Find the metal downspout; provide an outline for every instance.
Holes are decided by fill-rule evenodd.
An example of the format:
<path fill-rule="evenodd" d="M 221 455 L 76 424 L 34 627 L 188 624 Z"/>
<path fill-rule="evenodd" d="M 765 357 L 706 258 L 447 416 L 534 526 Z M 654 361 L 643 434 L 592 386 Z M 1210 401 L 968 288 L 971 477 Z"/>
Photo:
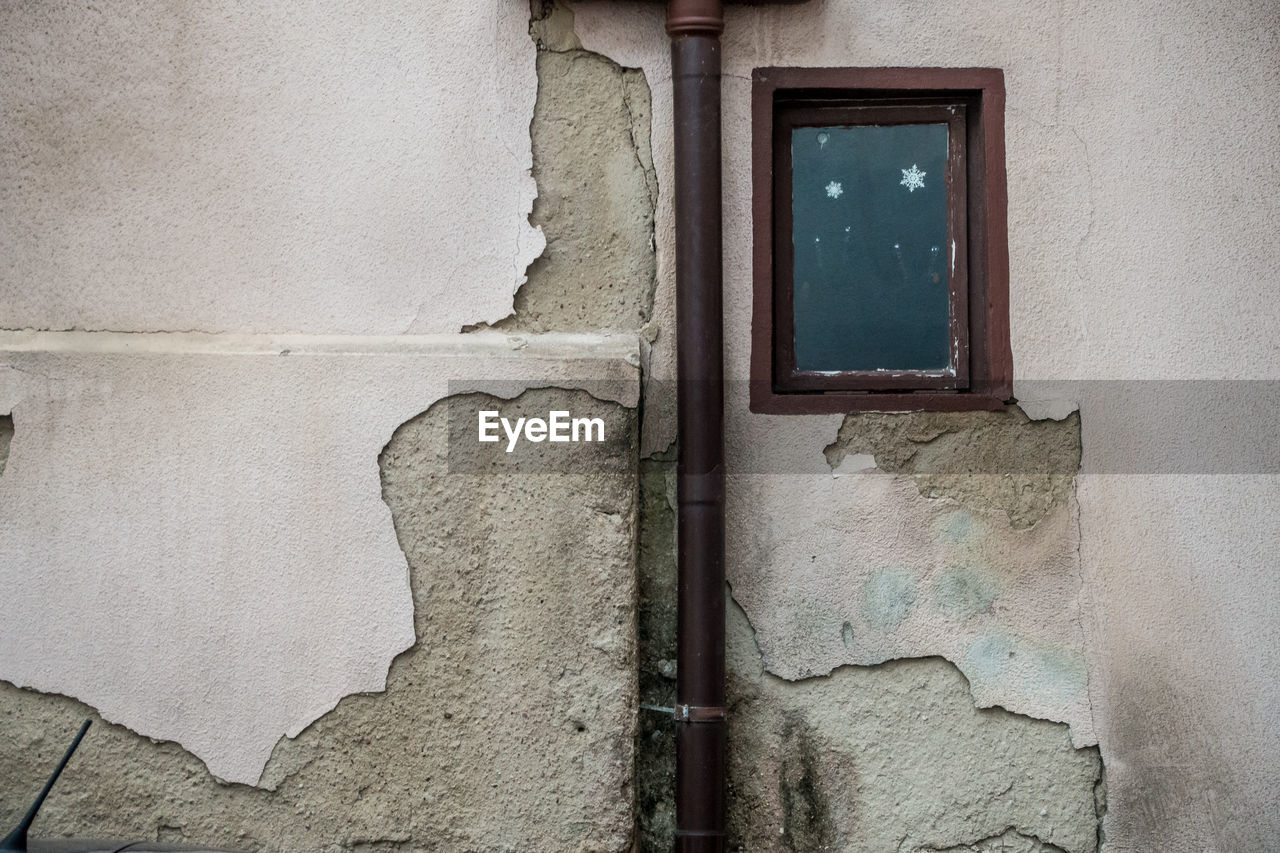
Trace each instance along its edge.
<path fill-rule="evenodd" d="M 674 112 L 678 438 L 678 539 L 676 849 L 679 853 L 718 853 L 725 850 L 726 711 L 725 707 L 724 426 L 723 373 L 720 46 L 723 18 L 721 0 L 670 0 L 666 28 L 671 39 Z"/>

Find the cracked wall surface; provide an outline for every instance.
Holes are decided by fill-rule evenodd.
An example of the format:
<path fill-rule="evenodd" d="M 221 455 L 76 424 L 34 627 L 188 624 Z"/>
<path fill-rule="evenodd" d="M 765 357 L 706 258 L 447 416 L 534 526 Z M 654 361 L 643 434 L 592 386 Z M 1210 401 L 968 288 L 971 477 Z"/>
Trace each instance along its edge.
<path fill-rule="evenodd" d="M 842 851 L 874 853 L 978 847 L 1010 830 L 1041 845 L 1008 849 L 1092 853 L 1097 850 L 1099 817 L 1094 795 L 1103 772 L 1096 748 L 1075 749 L 1065 727 L 996 709 L 976 710 L 965 680 L 953 666 L 936 659 L 894 661 L 878 667 L 843 667 L 825 677 L 789 682 L 766 673 L 743 611 L 731 607 L 729 626 L 731 738 L 730 809 L 731 844 L 752 851 Z"/>
<path fill-rule="evenodd" d="M 149 735 L 180 741 L 225 777 L 275 789 L 216 784 L 188 753 L 104 726 L 127 781 L 92 777 L 106 797 L 55 813 L 62 827 L 290 849 L 411 849 L 452 830 L 438 816 L 455 807 L 478 821 L 460 847 L 518 849 L 514 835 L 537 823 L 541 848 L 619 843 L 624 779 L 605 766 L 635 747 L 641 848 L 669 848 L 671 720 L 647 709 L 631 742 L 628 715 L 613 715 L 614 741 L 575 710 L 571 733 L 535 713 L 513 775 L 556 761 L 535 752 L 543 728 L 590 749 L 555 778 L 618 785 L 619 797 L 551 804 L 527 777 L 492 795 L 469 773 L 489 756 L 475 729 L 453 720 L 387 735 L 464 681 L 476 690 L 475 648 L 427 649 L 415 548 L 464 564 L 508 533 L 526 544 L 485 552 L 505 569 L 584 565 L 539 540 L 548 512 L 441 543 L 424 508 L 394 541 L 372 462 L 396 427 L 482 373 L 522 388 L 609 379 L 645 380 L 639 477 L 639 688 L 645 705 L 672 703 L 670 457 L 675 424 L 670 50 L 658 2 L 534 2 L 532 22 L 523 3 L 394 7 L 374 21 L 267 7 L 229 12 L 12 6 L 1 14 L 8 144 L 0 155 L 2 326 L 401 333 L 504 325 L 511 335 L 208 342 L 203 335 L 126 337 L 78 335 L 74 356 L 49 339 L 6 334 L 0 412 L 13 400 L 16 434 L 0 489 L 10 530 L 31 527 L 4 579 L 35 584 L 4 642 L 3 665 L 23 683 L 76 694 Z M 1277 668 L 1275 478 L 1070 476 L 1098 454 L 1098 399 L 1037 400 L 1036 412 L 1081 413 L 1052 426 L 1013 413 L 953 418 L 748 416 L 744 389 L 730 381 L 727 400 L 733 593 L 755 625 L 734 609 L 734 834 L 747 848 L 809 850 L 873 842 L 891 850 L 1088 850 L 1103 802 L 1109 851 L 1257 850 L 1280 834 L 1274 766 L 1280 755 Z M 1031 379 L 1275 375 L 1277 197 L 1274 187 L 1280 18 L 1270 2 L 1096 5 L 965 1 L 929 9 L 856 0 L 814 0 L 796 7 L 729 8 L 724 50 L 726 355 L 729 380 L 746 378 L 750 321 L 749 72 L 762 65 L 997 66 L 1006 70 L 1014 388 Z M 61 742 L 33 730 L 89 712 L 71 700 L 4 687 L 3 710 L 24 743 L 54 753 Z M 607 611 L 562 649 L 570 657 L 601 641 L 620 705 L 627 692 Z M 526 612 L 445 583 L 440 594 L 522 627 Z M 550 245 L 518 289 L 543 240 L 529 224 L 534 169 L 544 198 L 532 215 Z M 625 345 L 550 332 L 605 328 L 632 333 Z M 584 686 L 567 673 L 542 693 L 553 705 Z M 1156 444 L 1181 428 L 1177 419 L 1134 426 Z M 490 645 L 542 678 L 528 648 Z M 3 752 L 6 781 L 41 773 Z M 87 636 L 116 650 L 109 660 L 81 659 Z M 52 625 L 64 643 L 51 653 L 29 641 Z M 623 514 L 604 506 L 590 521 L 608 531 Z M 461 772 L 465 801 L 440 780 Z M 153 667 L 147 647 L 176 652 Z"/>
<path fill-rule="evenodd" d="M 1275 774 L 1267 774 L 1280 759 L 1279 590 L 1269 557 L 1279 535 L 1274 474 L 1195 469 L 1192 476 L 1126 468 L 1117 477 L 1102 463 L 1110 436 L 1142 436 L 1146 458 L 1165 459 L 1185 428 L 1183 414 L 1146 421 L 1142 410 L 1114 411 L 1113 396 L 1087 389 L 1067 398 L 1037 398 L 1035 413 L 1062 417 L 1078 409 L 1081 468 L 1101 473 L 1023 486 L 1016 478 L 991 477 L 971 490 L 949 461 L 974 458 L 944 433 L 936 446 L 956 455 L 931 475 L 915 470 L 921 436 L 895 435 L 891 446 L 863 447 L 843 461 L 835 484 L 820 452 L 837 436 L 841 420 L 751 416 L 733 382 L 748 376 L 751 294 L 750 71 L 757 66 L 1002 67 L 1007 87 L 1006 140 L 1015 393 L 1032 380 L 1275 378 L 1280 372 L 1275 347 L 1280 319 L 1270 284 L 1280 263 L 1273 234 L 1280 225 L 1274 153 L 1280 143 L 1280 14 L 1271 2 L 1233 3 L 1230 8 L 1204 0 L 1174 8 L 1150 1 L 1103 7 L 1073 2 L 962 2 L 928 8 L 849 0 L 814 0 L 796 7 L 727 6 L 723 87 L 728 470 L 742 474 L 730 520 L 731 574 L 769 575 L 749 606 L 767 661 L 801 672 L 835 665 L 871 636 L 887 656 L 947 639 L 950 626 L 1003 620 L 999 595 L 981 578 L 943 577 L 953 553 L 945 538 L 919 543 L 911 533 L 932 512 L 955 515 L 976 501 L 981 538 L 1011 545 L 1044 525 L 1059 526 L 1062 561 L 1042 577 L 1013 550 L 1004 551 L 1006 577 L 1022 577 L 1017 605 L 1057 626 L 1038 652 L 1042 665 L 1018 672 L 997 666 L 1000 651 L 1035 662 L 1038 653 L 1007 636 L 978 647 L 996 679 L 1041 697 L 1044 713 L 1056 719 L 1091 720 L 1108 768 L 1107 849 L 1133 852 L 1261 849 L 1280 832 Z M 585 47 L 643 71 L 654 88 L 654 160 L 660 186 L 671 177 L 669 48 L 660 3 L 574 3 L 577 36 Z M 673 291 L 671 203 L 662 197 L 656 215 L 658 282 L 654 315 L 664 332 Z M 1275 409 L 1248 403 L 1222 412 L 1226 420 L 1210 446 L 1230 446 L 1259 417 L 1273 424 Z M 857 512 L 875 508 L 857 499 L 875 489 L 895 491 L 878 507 L 875 557 L 895 558 L 866 567 Z M 665 448 L 674 432 L 670 398 L 646 399 L 645 449 Z M 898 534 L 944 561 L 903 574 L 898 558 L 879 547 Z M 873 570 L 883 571 L 870 587 L 905 632 L 870 624 L 858 605 Z M 670 350 L 659 333 L 651 357 L 652 376 L 668 376 Z M 823 554 L 832 562 L 808 594 L 791 593 L 812 579 Z M 1076 673 L 1038 686 L 1032 670 Z M 795 518 L 797 505 L 810 514 L 812 534 Z M 770 659 L 772 644 L 789 637 L 787 652 Z M 747 597 L 753 584 L 736 584 L 735 596 Z M 957 839 L 954 846 L 978 846 L 982 839 Z M 880 469 L 865 468 L 879 449 Z"/>
<path fill-rule="evenodd" d="M 340 10 L 304 18 L 278 4 L 237 11 L 12 7 L 4 13 L 2 65 L 24 84 L 6 89 L 0 228 L 12 250 L 0 272 L 0 325 L 19 330 L 3 333 L 0 400 L 19 425 L 4 481 L 0 569 L 23 613 L 7 622 L 0 676 L 22 686 L 77 697 L 111 720 L 191 750 L 220 779 L 254 784 L 279 737 L 295 735 L 349 693 L 382 690 L 390 660 L 412 642 L 412 602 L 401 554 L 372 474 L 378 449 L 400 422 L 452 391 L 499 379 L 511 394 L 537 384 L 583 387 L 634 407 L 640 352 L 624 309 L 577 325 L 546 319 L 534 330 L 627 327 L 632 336 L 540 334 L 428 336 L 504 317 L 544 239 L 528 218 L 535 190 L 529 137 L 538 70 L 528 17 L 497 3 L 384 8 L 375 21 L 356 20 Z M 653 286 L 643 267 L 651 248 L 652 176 L 641 163 L 647 93 L 637 72 L 614 72 L 631 177 L 644 197 L 631 211 L 636 279 L 616 283 L 619 300 L 641 312 Z M 621 141 L 604 131 L 598 149 Z M 553 269 L 542 282 L 574 272 Z"/>
<path fill-rule="evenodd" d="M 775 427 L 786 419 L 764 417 L 736 436 L 731 469 L 728 488 L 727 571 L 734 598 L 751 617 L 768 672 L 793 681 L 824 674 L 846 664 L 872 665 L 903 657 L 943 656 L 966 674 L 978 707 L 999 706 L 1031 716 L 1068 723 L 1077 745 L 1095 744 L 1081 599 L 1083 581 L 1073 475 L 1079 459 L 1078 421 L 1041 425 L 1012 410 L 998 414 L 848 416 L 830 443 Z M 784 441 L 793 447 L 809 441 L 812 473 L 775 473 L 747 454 Z M 984 473 L 983 467 L 1004 468 L 1004 473 Z"/>
<path fill-rule="evenodd" d="M 140 737 L 119 725 L 94 726 L 35 825 L 35 836 L 110 836 L 214 844 L 256 851 L 487 850 L 629 850 L 631 842 L 631 739 L 634 722 L 634 595 L 637 411 L 578 391 L 537 388 L 509 402 L 478 394 L 448 397 L 398 427 L 373 463 L 408 566 L 414 601 L 412 646 L 391 664 L 385 692 L 348 696 L 320 720 L 275 747 L 258 788 L 218 783 L 177 744 Z M 0 780 L 0 826 L 15 822 L 82 718 L 95 713 L 76 701 L 0 685 Z M 542 446 L 526 444 L 510 456 L 490 446 L 465 473 L 450 469 L 449 433 L 452 423 L 471 423 L 482 406 L 512 417 L 568 408 L 603 418 L 610 443 L 587 449 L 568 470 L 548 470 Z"/>
<path fill-rule="evenodd" d="M 481 335 L 362 341 L 348 339 L 125 335 L 33 334 L 0 341 L 0 410 L 12 411 L 15 431 L 0 488 L 0 581 L 9 591 L 10 614 L 0 625 L 0 677 L 17 685 L 77 697 L 113 720 L 151 737 L 176 741 L 204 760 L 213 774 L 230 781 L 254 784 L 279 737 L 296 734 L 350 693 L 382 690 L 390 660 L 413 643 L 413 608 L 406 568 L 377 479 L 377 456 L 396 427 L 444 396 L 501 381 L 508 397 L 532 385 L 583 387 L 634 407 L 638 391 L 636 339 L 566 336 L 514 338 L 492 332 Z"/>
<path fill-rule="evenodd" d="M 531 33 L 537 44 L 538 95 L 531 126 L 533 173 L 539 190 L 530 221 L 546 235 L 547 249 L 529 267 L 528 280 L 516 294 L 514 315 L 495 325 L 505 330 L 544 331 L 593 331 L 601 329 L 639 329 L 651 319 L 655 276 L 653 215 L 658 189 L 650 151 L 650 91 L 642 71 L 622 67 L 604 57 L 581 49 L 572 31 L 572 13 L 564 4 L 535 1 Z"/>

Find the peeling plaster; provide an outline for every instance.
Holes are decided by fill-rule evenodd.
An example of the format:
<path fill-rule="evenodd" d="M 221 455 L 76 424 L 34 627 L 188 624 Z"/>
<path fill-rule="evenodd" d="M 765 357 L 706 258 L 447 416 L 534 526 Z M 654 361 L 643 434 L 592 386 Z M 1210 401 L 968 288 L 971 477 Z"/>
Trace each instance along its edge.
<path fill-rule="evenodd" d="M 544 238 L 527 222 L 535 195 L 528 127 L 534 109 L 535 53 L 524 18 L 505 0 L 470 2 L 392 0 L 372 16 L 356 6 L 306 7 L 276 1 L 242 6 L 116 4 L 104 11 L 88 3 L 0 5 L 0 79 L 24 82 L 0 89 L 0 244 L 7 248 L 0 269 L 0 328 L 359 334 L 439 333 L 508 315 L 528 264 L 543 251 Z"/>
<path fill-rule="evenodd" d="M 901 657 L 944 656 L 966 675 L 978 707 L 1002 706 L 1018 713 L 1068 723 L 1077 745 L 1096 743 L 1086 666 L 1078 517 L 1071 475 L 1079 463 L 1079 437 L 1075 422 L 1034 424 L 1016 412 L 994 414 L 791 417 L 730 417 L 728 438 L 727 571 L 733 594 L 755 625 L 767 671 L 791 680 L 823 675 L 844 664 L 871 665 Z M 1065 483 L 1052 501 L 1042 488 L 1009 488 L 1027 467 Z M 728 411 L 745 411 L 741 383 L 729 389 Z M 962 473 L 971 466 L 992 468 L 994 463 L 1012 467 L 1013 474 Z M 878 453 L 872 466 L 857 458 L 863 449 Z M 1030 511 L 1036 523 L 1019 522 Z"/>
<path fill-rule="evenodd" d="M 573 31 L 573 13 L 563 2 L 533 0 L 530 34 L 537 47 L 538 94 L 531 127 L 533 170 L 538 189 L 531 220 L 546 235 L 547 249 L 529 266 L 527 282 L 516 292 L 513 314 L 490 327 L 506 331 L 593 331 L 603 329 L 641 330 L 652 316 L 655 283 L 654 214 L 658 190 L 651 152 L 650 129 L 651 97 L 644 73 L 582 48 Z M 466 333 L 485 326 L 465 326 Z"/>
<path fill-rule="evenodd" d="M 910 479 L 875 470 L 854 476 L 790 478 L 789 488 L 779 488 L 776 477 L 758 475 L 729 478 L 728 564 L 733 596 L 751 617 L 767 671 L 792 681 L 823 675 L 845 664 L 871 665 L 897 659 L 941 655 L 962 670 L 978 707 L 1000 706 L 1021 714 L 1067 723 L 1078 747 L 1095 743 L 1081 621 L 1077 514 L 1074 499 L 1048 513 L 1034 528 L 1015 529 L 1003 513 L 981 512 L 924 497 Z"/>
<path fill-rule="evenodd" d="M 10 616 L 0 626 L 0 677 L 17 685 L 76 697 L 140 734 L 181 743 L 224 780 L 254 784 L 280 736 L 292 737 L 350 693 L 382 691 L 390 659 L 414 642 L 406 565 L 381 496 L 376 459 L 396 427 L 444 396 L 501 381 L 508 397 L 534 385 L 581 387 L 633 407 L 638 393 L 636 338 L 571 335 L 530 336 L 517 340 L 499 334 L 373 339 L 199 335 L 12 334 L 1 335 L 0 410 L 12 410 L 15 434 L 0 487 L 0 584 L 10 591 Z"/>
<path fill-rule="evenodd" d="M 743 849 L 803 853 L 825 849 L 864 853 L 975 849 L 999 853 L 999 842 L 1024 853 L 1094 853 L 1098 848 L 1100 761 L 1096 747 L 1075 749 L 1063 725 L 1011 713 L 1004 709 L 976 710 L 964 677 L 950 664 L 937 658 L 891 661 L 875 667 L 840 667 L 824 677 L 789 682 L 767 673 L 743 610 L 731 605 L 728 613 L 729 735 L 736 748 L 730 752 L 729 838 Z"/>
<path fill-rule="evenodd" d="M 1280 18 L 1271 2 L 1163 4 L 1150 0 L 1121 4 L 960 2 L 931 8 L 930 27 L 920 27 L 913 8 L 851 0 L 814 0 L 794 7 L 728 5 L 723 48 L 726 365 L 730 385 L 748 375 L 751 264 L 749 91 L 751 68 L 765 66 L 984 66 L 1004 68 L 1008 90 L 1006 130 L 1010 225 L 1011 319 L 1016 395 L 1029 417 L 1061 419 L 1080 410 L 1084 471 L 1127 422 L 1156 451 L 1184 428 L 1182 417 L 1156 423 L 1113 411 L 1110 432 L 1090 429 L 1109 401 L 1060 383 L 1084 379 L 1275 378 L 1279 373 L 1280 316 L 1274 296 L 1280 209 L 1273 153 L 1280 148 L 1280 86 L 1275 85 Z M 1280 833 L 1275 766 L 1280 757 L 1276 572 L 1276 477 L 1238 476 L 1078 477 L 1081 555 L 1062 563 L 1051 581 L 1063 649 L 1087 652 L 1090 691 L 1109 774 L 1108 845 L 1114 850 L 1259 849 Z M 824 482 L 813 458 L 837 430 L 839 419 L 749 416 L 742 394 L 727 406 L 729 471 L 745 475 L 731 508 L 731 573 L 769 572 L 754 592 L 756 610 L 769 609 L 764 643 L 783 635 L 801 645 L 800 616 L 769 598 L 795 584 L 816 551 L 803 545 L 799 529 L 765 535 L 800 504 L 814 515 L 814 530 L 854 523 L 855 494 L 894 482 L 838 469 L 839 488 Z M 671 176 L 669 62 L 660 3 L 583 1 L 574 5 L 581 43 L 626 65 L 642 67 L 654 88 L 654 161 L 663 187 Z M 807 600 L 828 600 L 811 645 L 789 650 L 801 660 L 838 660 L 847 650 L 840 628 L 857 623 L 852 580 L 831 566 L 828 579 L 840 595 L 811 590 Z M 659 282 L 654 314 L 663 332 L 671 328 L 671 201 L 658 207 Z M 646 397 L 646 447 L 664 447 L 675 431 L 670 398 Z M 986 586 L 951 582 L 954 605 L 948 619 L 971 624 L 957 614 L 982 607 Z M 893 487 L 903 519 L 944 510 L 901 483 Z M 659 334 L 652 356 L 655 377 L 669 376 L 671 349 Z M 1086 697 L 1077 696 L 1048 715 L 1086 719 Z M 909 526 L 883 517 L 875 539 L 881 544 Z M 1227 414 L 1222 443 L 1235 442 L 1242 427 Z M 1055 508 L 1039 524 L 1072 528 Z M 998 530 L 995 540 L 1014 541 L 1027 531 Z M 1177 92 L 1186 109 L 1170 109 L 1170 92 Z M 814 493 L 848 503 L 824 506 Z"/>
<path fill-rule="evenodd" d="M 537 388 L 508 401 L 477 394 L 449 396 L 397 428 L 376 461 L 385 501 L 409 567 L 416 644 L 391 662 L 385 693 L 351 695 L 297 736 L 277 743 L 258 787 L 219 784 L 194 757 L 171 742 L 157 742 L 111 724 L 96 724 L 36 824 L 35 836 L 124 837 L 269 853 L 404 851 L 631 851 L 631 737 L 635 722 L 635 480 L 638 411 L 575 391 Z M 94 712 L 77 701 L 0 684 L 0 826 L 12 826 L 27 806 L 28 792 L 36 791 L 80 720 Z M 456 471 L 450 438 L 457 423 L 475 424 L 477 409 L 496 409 L 509 418 L 567 408 L 604 419 L 611 443 L 578 446 L 567 469 L 548 477 L 544 445 L 522 445 L 512 454 L 485 444 L 472 472 Z"/>
<path fill-rule="evenodd" d="M 1081 462 L 1080 423 L 1078 415 L 1069 414 L 1058 420 L 1032 421 L 1018 406 L 1011 406 L 999 412 L 967 412 L 865 413 L 846 416 L 834 442 L 823 451 L 833 470 L 842 470 L 847 455 L 858 452 L 873 453 L 876 466 L 887 472 L 909 474 L 924 496 L 948 499 L 974 509 L 1003 511 L 1016 529 L 1030 527 L 1070 497 Z"/>

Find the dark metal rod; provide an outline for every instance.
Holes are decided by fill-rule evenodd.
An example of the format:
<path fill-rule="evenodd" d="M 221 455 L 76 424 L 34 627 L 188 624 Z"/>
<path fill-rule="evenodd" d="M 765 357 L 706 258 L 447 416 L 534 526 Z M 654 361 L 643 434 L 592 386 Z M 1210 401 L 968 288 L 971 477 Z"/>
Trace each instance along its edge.
<path fill-rule="evenodd" d="M 92 719 L 86 719 L 83 723 L 74 739 L 28 811 L 13 831 L 0 842 L 0 851 L 26 851 L 28 847 L 28 832 L 46 798 L 80 744 L 91 724 Z"/>
<path fill-rule="evenodd" d="M 720 65 L 720 35 L 724 24 L 720 0 L 670 0 L 666 25 L 672 41 L 674 115 L 677 325 L 678 467 L 678 562 L 676 848 L 679 853 L 720 853 L 725 850 L 725 625 L 722 306 Z"/>

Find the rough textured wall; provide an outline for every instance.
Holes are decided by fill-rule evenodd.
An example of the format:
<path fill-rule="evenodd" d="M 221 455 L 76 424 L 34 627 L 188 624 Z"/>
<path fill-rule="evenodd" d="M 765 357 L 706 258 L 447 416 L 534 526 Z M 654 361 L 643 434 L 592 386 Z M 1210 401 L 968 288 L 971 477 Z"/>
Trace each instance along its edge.
<path fill-rule="evenodd" d="M 823 451 L 834 472 L 849 455 L 871 456 L 879 470 L 910 475 L 924 498 L 947 498 L 972 510 L 1004 512 L 1013 528 L 1026 529 L 1034 526 L 1056 507 L 1068 504 L 1081 460 L 1079 415 L 1074 413 L 1059 421 L 1032 421 L 1016 406 L 998 412 L 885 414 L 873 413 L 846 416 L 835 441 Z"/>
<path fill-rule="evenodd" d="M 1003 839 L 1013 851 L 1092 853 L 1097 850 L 1102 769 L 1096 748 L 1076 749 L 1063 726 L 994 709 L 976 710 L 965 679 L 955 668 L 938 659 L 896 661 L 877 667 L 842 667 L 826 677 L 789 682 L 766 673 L 749 624 L 741 610 L 732 607 L 729 620 L 731 726 L 731 833 L 740 849 L 755 851 L 847 851 L 851 853 L 920 853 L 994 844 Z"/>
<path fill-rule="evenodd" d="M 834 470 L 810 475 L 754 470 L 742 450 L 731 455 L 737 464 L 729 485 L 728 572 L 734 596 L 751 618 L 769 672 L 791 680 L 824 674 L 843 664 L 874 664 L 895 658 L 940 655 L 955 663 L 968 678 L 976 703 L 1068 723 L 1077 745 L 1095 744 L 1080 609 L 1081 580 L 1077 512 L 1072 481 L 1080 459 L 1078 419 L 1040 425 L 1013 408 L 999 413 L 848 415 L 825 457 Z M 740 438 L 755 449 L 770 436 L 765 434 Z"/>
<path fill-rule="evenodd" d="M 637 565 L 638 679 L 640 701 L 635 744 L 636 758 L 635 770 L 637 839 L 641 851 L 665 851 L 673 849 L 675 814 L 674 782 L 675 758 L 675 724 L 671 710 L 675 702 L 677 573 L 676 568 L 676 503 L 675 451 L 640 460 L 640 533 Z"/>
<path fill-rule="evenodd" d="M 408 562 L 413 591 L 415 643 L 391 665 L 385 693 L 350 696 L 296 738 L 279 742 L 258 788 L 218 783 L 184 750 L 103 722 L 94 727 L 35 826 L 36 837 L 74 834 L 210 843 L 260 851 L 563 850 L 626 851 L 631 843 L 631 736 L 634 719 L 634 594 L 636 411 L 582 393 L 544 388 L 505 402 L 481 395 L 448 397 L 398 428 L 380 456 L 382 491 Z M 82 718 L 93 711 L 68 698 L 31 693 L 1 684 L 0 826 L 15 822 Z M 449 451 L 450 424 L 473 424 L 477 407 L 497 409 L 510 418 L 564 408 L 605 419 L 607 444 L 579 446 L 571 461 L 548 459 L 544 445 L 525 444 L 509 456 L 492 444 L 460 471 Z"/>
<path fill-rule="evenodd" d="M 350 338 L 36 333 L 0 340 L 0 411 L 12 411 L 15 432 L 0 489 L 0 581 L 8 591 L 9 616 L 0 623 L 0 677 L 21 686 L 74 696 L 140 733 L 181 743 L 226 780 L 254 784 L 279 737 L 296 734 L 349 693 L 380 690 L 391 658 L 412 644 L 412 603 L 405 566 L 377 480 L 377 454 L 398 426 L 442 397 L 485 384 L 507 397 L 533 385 L 583 386 L 629 406 L 637 403 L 636 339 L 554 335 L 517 339 L 491 332 L 479 335 L 354 340 Z M 554 445 L 569 454 L 584 445 Z"/>
<path fill-rule="evenodd" d="M 974 700 L 981 689 L 941 659 L 896 661 L 879 666 L 848 666 L 840 655 L 829 672 L 779 678 L 765 667 L 785 668 L 810 659 L 784 650 L 763 656 L 758 634 L 740 609 L 732 606 L 729 616 L 729 694 L 731 706 L 730 831 L 734 849 L 791 851 L 1002 850 L 1041 853 L 1096 850 L 1104 792 L 1097 748 L 1075 749 L 1068 727 L 997 709 L 977 710 Z M 639 591 L 641 709 L 637 737 L 637 803 L 641 850 L 670 850 L 673 836 L 673 728 L 669 708 L 674 700 L 674 461 L 660 458 L 641 461 Z M 961 626 L 971 619 L 994 621 L 995 599 L 1008 593 L 1005 563 L 987 571 L 951 569 L 920 591 L 920 610 L 945 607 Z M 852 621 L 865 633 L 868 619 L 878 624 L 906 614 L 853 582 L 829 580 L 826 596 L 848 589 L 854 599 L 849 621 L 800 622 L 801 630 L 820 629 L 816 642 L 829 634 L 844 655 L 854 656 Z M 933 429 L 911 417 L 864 415 L 863 430 L 845 429 L 845 440 L 857 434 L 871 442 L 900 430 L 928 435 Z M 1067 424 L 1039 447 L 1059 447 L 1068 459 L 1079 435 Z M 961 425 L 985 416 L 954 415 L 949 434 L 973 440 L 984 433 L 982 425 L 968 433 Z M 1004 645 L 1000 651 L 1028 652 L 1034 665 L 1036 648 Z M 767 501 L 761 504 L 759 518 L 778 518 Z M 997 502 L 1004 491 L 996 486 L 982 493 Z M 806 588 L 817 606 L 824 590 Z M 999 415 L 1016 429 L 1022 417 Z M 910 444 L 904 442 L 887 445 L 899 453 Z M 793 563 L 792 583 L 803 584 Z M 784 606 L 783 613 L 807 614 Z"/>
<path fill-rule="evenodd" d="M 650 149 L 650 92 L 642 71 L 622 67 L 604 57 L 581 49 L 572 30 L 572 12 L 562 4 L 534 0 L 531 33 L 537 44 L 538 95 L 530 131 L 537 188 L 531 222 L 542 229 L 547 241 L 545 252 L 529 266 L 527 282 L 516 294 L 513 315 L 496 326 L 505 330 L 546 331 L 592 331 L 602 329 L 639 329 L 651 319 L 655 277 L 653 217 L 658 189 Z"/>
<path fill-rule="evenodd" d="M 994 66 L 1005 70 L 1013 344 L 1018 397 L 1027 380 L 1061 379 L 1277 377 L 1280 367 L 1273 341 L 1280 323 L 1274 300 L 1280 189 L 1273 153 L 1280 144 L 1280 11 L 1268 0 L 1224 4 L 1202 0 L 1175 7 L 1153 1 L 1105 5 L 1062 0 L 896 4 L 870 0 L 813 0 L 796 7 L 729 7 L 724 47 L 726 348 L 730 378 L 746 377 L 750 322 L 749 72 L 756 66 Z M 1088 657 L 1090 710 L 1108 770 L 1107 845 L 1115 851 L 1260 849 L 1280 833 L 1274 765 L 1280 760 L 1277 607 L 1280 595 L 1268 555 L 1280 547 L 1273 474 L 1229 476 L 1211 466 L 1186 477 L 1167 468 L 1077 477 L 1080 531 L 1076 623 Z M 583 1 L 574 5 L 582 45 L 645 72 L 654 90 L 654 160 L 661 186 L 671 175 L 668 51 L 659 3 Z M 833 442 L 840 418 L 750 418 L 743 398 L 729 404 L 731 447 L 743 447 L 735 470 L 768 473 L 779 514 L 821 481 L 787 474 L 821 474 L 819 451 Z M 1079 395 L 1037 401 L 1058 416 L 1080 408 L 1084 471 L 1114 433 L 1090 431 L 1110 401 L 1085 387 Z M 1186 414 L 1130 409 L 1126 428 L 1158 451 L 1183 432 Z M 668 201 L 656 213 L 660 269 L 654 314 L 661 319 L 672 295 Z M 1231 443 L 1259 417 L 1275 422 L 1275 408 L 1254 410 L 1246 403 L 1200 446 L 1211 451 Z M 818 508 L 815 528 L 839 528 L 848 514 L 839 502 Z M 650 400 L 647 425 L 664 425 L 645 447 L 664 447 L 672 423 L 654 412 L 659 400 Z M 819 604 L 854 596 L 828 584 Z M 1051 494 L 1041 491 L 1026 507 L 1028 521 Z M 661 335 L 653 350 L 656 371 L 665 364 Z M 909 508 L 919 497 L 903 488 L 898 506 Z M 798 614 L 779 607 L 779 621 Z M 838 651 L 838 634 L 823 633 Z"/>

